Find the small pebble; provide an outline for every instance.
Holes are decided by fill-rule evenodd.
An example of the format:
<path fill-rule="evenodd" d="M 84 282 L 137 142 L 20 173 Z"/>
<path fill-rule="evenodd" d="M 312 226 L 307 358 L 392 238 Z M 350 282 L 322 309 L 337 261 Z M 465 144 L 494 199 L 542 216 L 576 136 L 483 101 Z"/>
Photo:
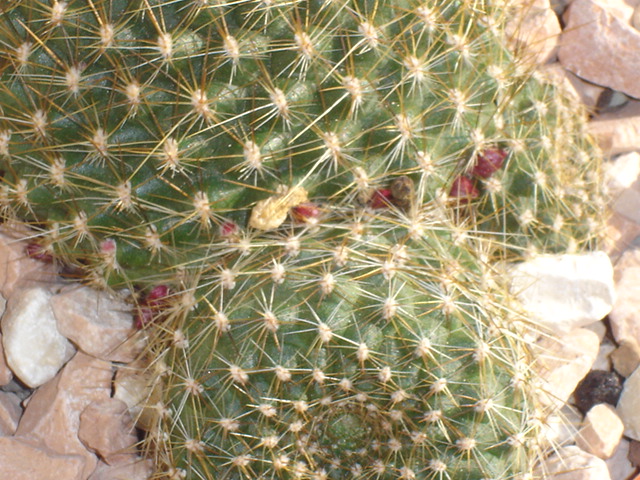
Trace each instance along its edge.
<path fill-rule="evenodd" d="M 587 375 L 578 385 L 574 393 L 575 404 L 584 415 L 595 405 L 602 403 L 607 403 L 614 406 L 616 405 L 620 396 L 622 389 L 622 384 L 619 376 L 614 372 L 599 370 L 592 370 Z"/>

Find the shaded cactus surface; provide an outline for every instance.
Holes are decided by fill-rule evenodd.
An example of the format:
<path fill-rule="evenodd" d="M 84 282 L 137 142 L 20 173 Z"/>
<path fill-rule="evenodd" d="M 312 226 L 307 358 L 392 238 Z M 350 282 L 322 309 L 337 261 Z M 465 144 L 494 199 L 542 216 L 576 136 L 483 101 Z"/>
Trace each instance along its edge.
<path fill-rule="evenodd" d="M 40 252 L 82 269 L 93 283 L 144 290 L 138 324 L 149 328 L 153 366 L 161 369 L 164 395 L 150 440 L 159 456 L 159 476 L 195 479 L 295 478 L 506 479 L 528 471 L 538 450 L 526 344 L 517 321 L 513 323 L 497 265 L 534 252 L 580 251 L 590 247 L 596 235 L 601 202 L 597 196 L 598 165 L 574 108 L 552 87 L 539 81 L 504 48 L 502 9 L 479 2 L 394 0 L 330 1 L 78 1 L 9 1 L 0 17 L 0 207 L 5 218 L 29 223 L 39 232 Z"/>

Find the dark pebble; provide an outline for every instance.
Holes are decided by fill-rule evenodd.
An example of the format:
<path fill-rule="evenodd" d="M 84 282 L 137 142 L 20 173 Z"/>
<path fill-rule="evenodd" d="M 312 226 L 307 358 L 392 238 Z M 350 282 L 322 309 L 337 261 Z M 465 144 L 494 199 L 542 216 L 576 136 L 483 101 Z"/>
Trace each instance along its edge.
<path fill-rule="evenodd" d="M 578 385 L 574 393 L 575 405 L 584 415 L 595 405 L 602 403 L 607 403 L 615 407 L 622 391 L 622 384 L 621 377 L 614 372 L 602 370 L 592 370 L 587 375 Z"/>

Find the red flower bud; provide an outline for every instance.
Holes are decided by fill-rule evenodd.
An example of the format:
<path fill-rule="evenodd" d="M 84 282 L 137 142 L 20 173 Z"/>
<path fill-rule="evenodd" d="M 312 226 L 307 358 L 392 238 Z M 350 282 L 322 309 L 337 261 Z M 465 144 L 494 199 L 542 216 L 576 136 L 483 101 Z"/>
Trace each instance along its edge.
<path fill-rule="evenodd" d="M 474 183 L 468 176 L 460 175 L 453 181 L 450 189 L 449 196 L 453 198 L 457 198 L 461 202 L 466 202 L 479 196 L 479 192 Z"/>
<path fill-rule="evenodd" d="M 471 172 L 475 176 L 487 179 L 503 166 L 505 160 L 508 155 L 508 150 L 497 148 L 489 148 L 477 154 L 476 162 Z"/>
<path fill-rule="evenodd" d="M 369 198 L 368 206 L 373 209 L 388 208 L 392 203 L 393 197 L 392 193 L 390 189 L 381 188 L 374 191 L 370 199 Z"/>

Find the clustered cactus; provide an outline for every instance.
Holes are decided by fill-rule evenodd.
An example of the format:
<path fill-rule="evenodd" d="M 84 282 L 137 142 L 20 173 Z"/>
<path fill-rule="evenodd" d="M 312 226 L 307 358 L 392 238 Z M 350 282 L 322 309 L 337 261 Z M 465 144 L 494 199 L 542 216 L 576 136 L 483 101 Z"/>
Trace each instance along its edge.
<path fill-rule="evenodd" d="M 91 284 L 131 291 L 139 306 L 138 325 L 150 335 L 148 361 L 162 388 L 156 419 L 146 441 L 158 458 L 158 478 L 217 479 L 509 479 L 528 472 L 545 447 L 537 440 L 540 423 L 532 388 L 526 321 L 518 313 L 503 282 L 504 265 L 538 252 L 584 251 L 595 246 L 602 209 L 597 187 L 599 166 L 575 107 L 504 47 L 505 5 L 476 0 L 143 0 L 7 1 L 0 14 L 0 209 L 5 219 L 29 224 L 37 233 L 38 255 L 49 255 Z"/>

